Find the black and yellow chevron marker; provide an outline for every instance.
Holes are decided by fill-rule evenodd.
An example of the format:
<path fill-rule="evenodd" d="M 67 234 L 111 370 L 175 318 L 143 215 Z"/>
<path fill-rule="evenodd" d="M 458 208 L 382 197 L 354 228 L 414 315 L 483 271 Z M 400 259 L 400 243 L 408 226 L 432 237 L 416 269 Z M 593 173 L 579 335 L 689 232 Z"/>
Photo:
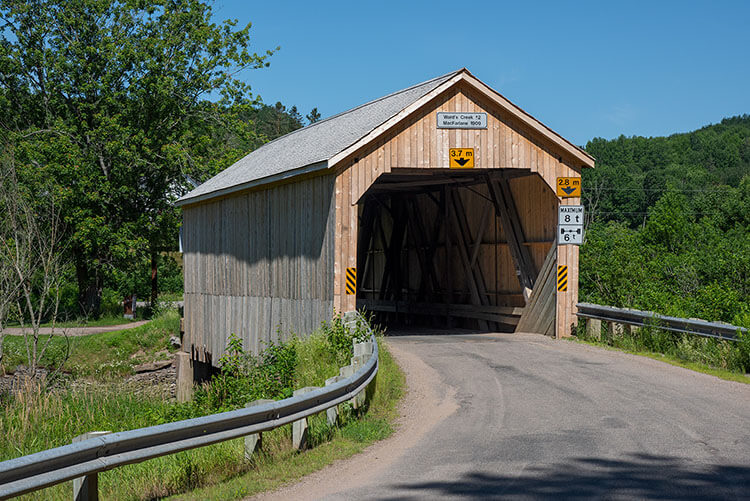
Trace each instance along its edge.
<path fill-rule="evenodd" d="M 346 295 L 356 295 L 356 267 L 348 267 L 346 270 Z"/>
<path fill-rule="evenodd" d="M 568 265 L 558 265 L 557 270 L 557 291 L 563 292 L 567 291 L 568 287 Z"/>

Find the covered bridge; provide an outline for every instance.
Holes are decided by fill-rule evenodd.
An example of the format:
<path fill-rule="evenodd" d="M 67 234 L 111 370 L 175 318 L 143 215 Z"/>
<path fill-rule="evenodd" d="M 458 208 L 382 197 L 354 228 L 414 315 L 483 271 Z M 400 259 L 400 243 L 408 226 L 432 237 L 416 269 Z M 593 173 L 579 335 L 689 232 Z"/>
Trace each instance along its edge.
<path fill-rule="evenodd" d="M 308 334 L 335 313 L 366 307 L 385 324 L 458 326 L 495 330 L 525 330 L 559 337 L 570 335 L 577 299 L 578 246 L 555 244 L 558 204 L 580 204 L 579 198 L 558 198 L 555 187 L 558 177 L 580 178 L 581 169 L 593 167 L 595 160 L 466 71 L 462 69 L 394 93 L 300 129 L 264 145 L 181 198 L 185 279 L 184 345 L 196 360 L 215 364 L 232 332 L 241 337 L 248 349 L 258 352 L 265 342 L 294 333 Z M 556 292 L 557 265 L 568 265 L 568 290 Z"/>

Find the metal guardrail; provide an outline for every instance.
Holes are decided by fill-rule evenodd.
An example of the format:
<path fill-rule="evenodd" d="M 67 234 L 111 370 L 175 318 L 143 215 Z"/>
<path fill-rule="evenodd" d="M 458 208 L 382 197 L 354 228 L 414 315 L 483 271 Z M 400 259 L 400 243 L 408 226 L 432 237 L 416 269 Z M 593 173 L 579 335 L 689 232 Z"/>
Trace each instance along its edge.
<path fill-rule="evenodd" d="M 321 412 L 353 398 L 365 389 L 378 373 L 378 347 L 370 326 L 365 322 L 370 333 L 373 350 L 369 359 L 350 376 L 328 386 L 297 396 L 257 406 L 149 427 L 104 435 L 10 460 L 0 463 L 0 499 L 5 499 L 117 467 L 249 435 L 270 430 Z"/>
<path fill-rule="evenodd" d="M 578 311 L 577 316 L 581 318 L 590 318 L 614 323 L 638 326 L 649 326 L 664 330 L 730 341 L 737 341 L 737 333 L 742 332 L 745 336 L 749 331 L 744 328 L 720 322 L 710 322 L 698 319 L 689 319 L 660 315 L 653 312 L 604 306 L 587 303 L 577 303 Z"/>

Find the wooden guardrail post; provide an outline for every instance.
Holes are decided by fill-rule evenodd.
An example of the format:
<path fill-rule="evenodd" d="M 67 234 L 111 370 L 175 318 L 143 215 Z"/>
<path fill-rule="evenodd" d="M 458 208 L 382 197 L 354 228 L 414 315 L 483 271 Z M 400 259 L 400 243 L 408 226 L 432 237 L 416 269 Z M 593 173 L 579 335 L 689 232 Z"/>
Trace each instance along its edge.
<path fill-rule="evenodd" d="M 353 353 L 354 357 L 362 355 L 369 357 L 373 352 L 373 343 L 370 341 L 363 342 L 353 342 Z"/>
<path fill-rule="evenodd" d="M 357 368 L 353 365 L 346 365 L 348 366 L 341 367 L 338 375 L 342 378 L 346 378 L 352 376 L 355 372 Z M 351 407 L 356 408 L 356 396 L 348 401 L 353 406 Z"/>
<path fill-rule="evenodd" d="M 176 397 L 178 402 L 186 402 L 191 400 L 193 391 L 193 370 L 191 366 L 191 357 L 190 353 L 180 351 L 175 354 L 176 360 L 176 374 L 177 378 L 176 387 Z"/>
<path fill-rule="evenodd" d="M 356 372 L 357 369 L 362 366 L 368 361 L 369 355 L 358 355 L 351 358 L 351 366 L 353 369 L 352 373 Z M 354 396 L 354 397 L 351 401 L 354 409 L 358 409 L 362 408 L 365 404 L 365 390 L 362 390 Z"/>
<path fill-rule="evenodd" d="M 73 501 L 98 501 L 98 473 L 93 473 L 73 479 Z M 75 443 L 111 433 L 110 431 L 94 431 L 77 436 L 72 439 L 72 443 Z"/>
<path fill-rule="evenodd" d="M 608 333 L 611 338 L 620 337 L 624 334 L 624 324 L 620 323 L 612 322 L 607 322 L 607 327 Z"/>
<path fill-rule="evenodd" d="M 601 340 L 602 321 L 598 319 L 588 318 L 586 320 L 586 332 L 589 338 L 593 338 L 597 340 Z"/>
<path fill-rule="evenodd" d="M 329 426 L 335 426 L 337 423 L 339 414 L 338 410 L 338 406 L 332 406 L 326 410 L 327 422 Z M 331 385 L 339 381 L 344 378 L 341 376 L 334 376 L 334 377 L 326 379 L 325 386 Z"/>
<path fill-rule="evenodd" d="M 302 450 L 306 448 L 308 444 L 308 425 L 307 418 L 303 418 L 292 423 L 292 443 L 293 447 L 299 450 Z M 304 387 L 293 392 L 293 396 L 297 396 L 320 388 L 316 387 Z"/>
<path fill-rule="evenodd" d="M 251 460 L 254 454 L 261 450 L 262 446 L 262 432 L 247 435 L 244 440 L 244 455 L 247 460 Z M 265 399 L 259 399 L 246 404 L 245 408 L 253 407 L 255 406 L 273 402 L 273 400 Z"/>

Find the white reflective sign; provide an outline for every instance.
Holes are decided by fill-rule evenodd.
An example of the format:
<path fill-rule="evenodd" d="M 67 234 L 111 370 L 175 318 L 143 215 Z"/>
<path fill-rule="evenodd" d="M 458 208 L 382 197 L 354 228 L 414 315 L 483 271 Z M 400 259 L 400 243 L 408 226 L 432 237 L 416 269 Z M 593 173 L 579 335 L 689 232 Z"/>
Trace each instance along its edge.
<path fill-rule="evenodd" d="M 583 225 L 568 225 L 560 224 L 558 227 L 558 240 L 557 238 L 558 245 L 563 245 L 567 244 L 580 245 L 583 243 L 583 236 L 584 234 Z"/>
<path fill-rule="evenodd" d="M 584 205 L 560 205 L 558 208 L 558 224 L 563 225 L 584 225 Z"/>

